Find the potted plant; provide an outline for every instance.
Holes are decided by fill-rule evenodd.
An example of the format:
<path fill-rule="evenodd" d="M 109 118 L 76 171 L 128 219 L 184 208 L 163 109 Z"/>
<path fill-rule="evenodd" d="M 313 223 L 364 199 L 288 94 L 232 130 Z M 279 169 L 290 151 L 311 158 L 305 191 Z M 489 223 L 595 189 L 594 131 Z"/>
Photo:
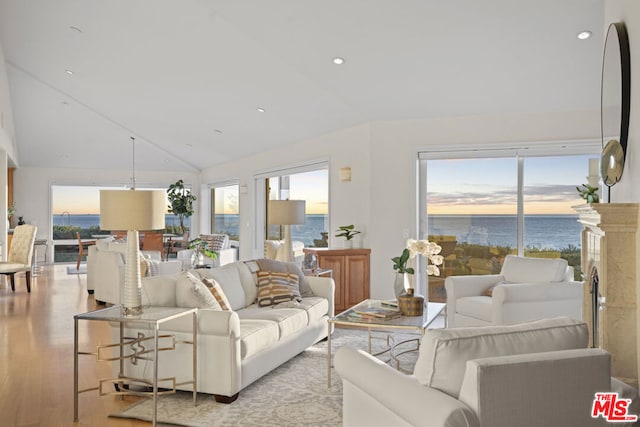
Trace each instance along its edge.
<path fill-rule="evenodd" d="M 355 226 L 353 225 L 340 226 L 336 232 L 335 237 L 345 237 L 344 246 L 346 248 L 352 248 L 353 244 L 352 240 L 354 236 L 362 232 L 355 230 Z"/>
<path fill-rule="evenodd" d="M 599 199 L 598 192 L 599 188 L 591 186 L 588 184 L 584 184 L 580 187 L 575 187 L 581 197 L 588 203 L 599 203 Z"/>
<path fill-rule="evenodd" d="M 196 196 L 192 194 L 190 190 L 184 187 L 184 183 L 182 178 L 175 183 L 170 185 L 167 191 L 168 198 L 170 203 L 168 211 L 178 216 L 182 232 L 185 233 L 186 229 L 183 218 L 192 216 L 194 212 L 193 203 L 197 200 Z"/>
<path fill-rule="evenodd" d="M 194 249 L 191 259 L 191 264 L 193 268 L 200 267 L 204 265 L 204 255 L 215 261 L 218 257 L 218 253 L 214 251 L 209 250 L 206 242 L 200 238 L 196 238 L 196 239 L 189 241 L 188 249 Z"/>

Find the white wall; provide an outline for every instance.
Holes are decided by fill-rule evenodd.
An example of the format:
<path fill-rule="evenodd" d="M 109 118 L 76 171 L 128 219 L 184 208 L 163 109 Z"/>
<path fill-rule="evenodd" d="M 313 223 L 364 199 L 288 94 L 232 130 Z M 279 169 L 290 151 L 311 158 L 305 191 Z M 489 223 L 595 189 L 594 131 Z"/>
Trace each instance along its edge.
<path fill-rule="evenodd" d="M 629 135 L 625 165 L 621 181 L 611 188 L 611 201 L 620 203 L 627 202 L 640 202 L 640 188 L 637 184 L 640 172 L 640 83 L 638 79 L 640 67 L 640 2 L 636 0 L 605 0 L 605 32 L 611 22 L 624 22 L 627 28 L 629 39 L 631 62 L 631 101 Z"/>
<path fill-rule="evenodd" d="M 7 73 L 6 65 L 2 47 L 0 44 L 0 206 L 8 206 L 7 177 L 7 170 L 15 157 L 14 146 L 14 129 L 13 118 Z M 7 210 L 4 208 L 0 208 L 0 244 L 3 248 L 7 248 Z M 7 251 L 2 250 L 1 260 L 6 259 Z"/>

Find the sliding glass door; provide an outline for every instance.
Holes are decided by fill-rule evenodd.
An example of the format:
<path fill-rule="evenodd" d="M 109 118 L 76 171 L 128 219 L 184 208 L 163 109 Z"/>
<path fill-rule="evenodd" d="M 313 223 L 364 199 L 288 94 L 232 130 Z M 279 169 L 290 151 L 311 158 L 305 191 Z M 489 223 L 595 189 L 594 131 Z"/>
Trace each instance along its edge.
<path fill-rule="evenodd" d="M 429 277 L 429 291 L 431 299 L 444 298 L 444 289 L 432 289 L 441 286 L 448 275 L 499 274 L 505 255 L 510 254 L 550 258 L 565 258 L 576 270 L 576 280 L 581 277 L 580 266 L 581 226 L 573 206 L 585 203 L 579 196 L 576 188 L 587 181 L 589 159 L 596 156 L 597 146 L 588 145 L 575 154 L 553 155 L 522 155 L 516 152 L 492 156 L 490 151 L 482 158 L 477 151 L 466 157 L 454 154 L 439 153 L 432 158 L 426 153 L 421 154 L 420 166 L 421 176 L 420 189 L 421 195 L 420 234 L 441 245 L 445 263 L 440 277 Z"/>

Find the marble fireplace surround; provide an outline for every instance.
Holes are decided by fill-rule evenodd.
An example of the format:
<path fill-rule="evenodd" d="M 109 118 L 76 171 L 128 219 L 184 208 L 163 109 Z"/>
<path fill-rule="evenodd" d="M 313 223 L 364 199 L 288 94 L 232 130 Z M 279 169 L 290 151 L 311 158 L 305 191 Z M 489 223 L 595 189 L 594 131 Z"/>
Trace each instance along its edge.
<path fill-rule="evenodd" d="M 591 334 L 591 345 L 602 348 L 610 352 L 612 357 L 612 375 L 634 386 L 638 387 L 640 360 L 640 341 L 639 337 L 640 303 L 638 264 L 639 249 L 639 220 L 638 216 L 640 204 L 632 203 L 596 203 L 577 206 L 573 207 L 579 213 L 579 222 L 583 225 L 582 238 L 582 258 L 581 265 L 584 283 L 583 320 L 588 323 Z M 592 295 L 593 288 L 597 288 L 597 300 Z M 594 305 L 599 306 L 599 310 L 594 310 Z"/>

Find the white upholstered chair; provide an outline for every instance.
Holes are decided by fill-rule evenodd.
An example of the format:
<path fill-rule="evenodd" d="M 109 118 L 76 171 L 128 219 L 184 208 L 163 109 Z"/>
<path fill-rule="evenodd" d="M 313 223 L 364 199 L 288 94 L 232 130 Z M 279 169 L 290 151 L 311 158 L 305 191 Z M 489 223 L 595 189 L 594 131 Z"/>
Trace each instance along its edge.
<path fill-rule="evenodd" d="M 285 261 L 284 240 L 265 240 L 264 247 L 264 258 L 281 261 Z M 304 243 L 300 241 L 292 241 L 292 246 L 294 261 L 301 268 L 304 257 Z"/>
<path fill-rule="evenodd" d="M 504 325 L 560 316 L 566 316 L 582 320 L 582 308 L 583 290 L 582 283 L 573 281 L 573 270 L 564 259 L 549 259 L 522 257 L 507 254 L 500 274 L 483 275 L 451 276 L 446 278 L 445 283 L 447 298 L 447 313 L 448 327 Z"/>
<path fill-rule="evenodd" d="M 336 352 L 334 365 L 343 382 L 343 423 L 344 427 L 377 426 L 430 427 L 529 427 L 548 426 L 561 427 L 609 426 L 605 418 L 591 418 L 595 392 L 616 392 L 622 398 L 631 400 L 629 414 L 638 414 L 638 389 L 611 377 L 611 355 L 603 349 L 588 348 L 588 327 L 584 322 L 566 318 L 555 318 L 515 325 L 483 327 L 428 329 L 423 337 L 413 375 L 401 373 L 366 352 L 345 345 Z M 630 422 L 616 425 L 636 425 Z"/>
<path fill-rule="evenodd" d="M 32 265 L 32 260 L 37 227 L 30 224 L 18 225 L 14 230 L 8 257 L 6 262 L 0 262 L 0 274 L 9 276 L 10 285 L 13 292 L 15 289 L 15 274 L 19 272 L 25 272 L 26 278 L 26 283 L 27 291 L 31 292 L 31 282 L 30 284 Z"/>

